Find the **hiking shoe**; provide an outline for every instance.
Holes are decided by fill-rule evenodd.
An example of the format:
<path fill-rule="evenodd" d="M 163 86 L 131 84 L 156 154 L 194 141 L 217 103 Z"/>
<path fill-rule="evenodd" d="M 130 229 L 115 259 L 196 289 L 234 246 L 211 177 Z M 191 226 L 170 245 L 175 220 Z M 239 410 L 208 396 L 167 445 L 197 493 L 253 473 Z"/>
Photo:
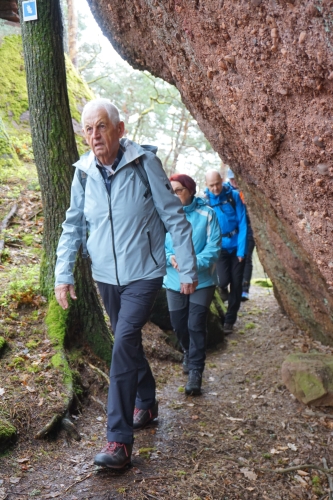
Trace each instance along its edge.
<path fill-rule="evenodd" d="M 120 443 L 111 441 L 95 456 L 94 460 L 94 464 L 99 466 L 117 469 L 123 468 L 126 464 L 130 463 L 131 459 L 132 450 L 133 444 L 128 444 Z"/>
<path fill-rule="evenodd" d="M 249 300 L 249 293 L 244 291 L 242 293 L 241 301 L 244 302 L 248 300 Z"/>
<path fill-rule="evenodd" d="M 185 387 L 185 393 L 188 395 L 199 395 L 201 394 L 202 374 L 199 370 L 189 370 L 189 374 L 188 381 Z"/>
<path fill-rule="evenodd" d="M 133 427 L 134 431 L 139 430 L 143 428 L 149 424 L 156 418 L 158 417 L 158 401 L 156 401 L 154 405 L 149 409 L 146 409 L 146 410 L 135 407 L 134 411 L 133 422 Z"/>
<path fill-rule="evenodd" d="M 228 288 L 223 288 L 219 287 L 219 294 L 221 298 L 222 301 L 224 302 L 228 301 L 228 299 L 229 293 Z"/>
<path fill-rule="evenodd" d="M 184 354 L 182 364 L 183 373 L 186 374 L 190 373 L 189 372 L 189 368 L 188 364 L 189 360 L 189 353 L 188 351 L 184 351 Z"/>
<path fill-rule="evenodd" d="M 224 334 L 228 335 L 229 334 L 233 333 L 233 324 L 231 324 L 225 323 L 223 327 Z"/>

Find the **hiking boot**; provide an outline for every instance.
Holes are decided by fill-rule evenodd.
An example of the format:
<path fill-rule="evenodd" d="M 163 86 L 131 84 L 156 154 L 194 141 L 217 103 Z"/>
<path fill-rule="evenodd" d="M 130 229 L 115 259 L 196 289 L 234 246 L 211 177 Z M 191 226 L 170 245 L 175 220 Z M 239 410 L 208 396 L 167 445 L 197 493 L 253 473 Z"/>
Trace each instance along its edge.
<path fill-rule="evenodd" d="M 94 460 L 94 464 L 99 466 L 117 469 L 123 468 L 126 464 L 130 463 L 131 459 L 132 450 L 133 444 L 128 444 L 120 443 L 111 441 L 95 456 Z"/>
<path fill-rule="evenodd" d="M 244 302 L 248 300 L 249 300 L 249 293 L 244 291 L 242 293 L 241 301 Z"/>
<path fill-rule="evenodd" d="M 199 370 L 189 370 L 189 374 L 188 381 L 185 387 L 185 393 L 188 395 L 199 395 L 201 394 L 202 374 Z"/>
<path fill-rule="evenodd" d="M 225 335 L 229 335 L 229 334 L 233 333 L 233 324 L 231 324 L 225 323 L 223 327 L 223 330 Z"/>
<path fill-rule="evenodd" d="M 188 364 L 189 360 L 189 353 L 188 351 L 184 351 L 184 354 L 182 364 L 183 373 L 186 374 L 190 373 L 189 372 L 189 368 Z"/>
<path fill-rule="evenodd" d="M 222 301 L 224 302 L 228 301 L 228 299 L 229 293 L 228 288 L 223 288 L 219 287 L 219 294 L 221 298 Z"/>
<path fill-rule="evenodd" d="M 133 422 L 133 427 L 134 431 L 139 430 L 143 428 L 152 422 L 154 419 L 158 417 L 158 401 L 156 401 L 154 405 L 149 409 L 143 410 L 145 409 L 140 409 L 135 407 L 134 411 Z"/>

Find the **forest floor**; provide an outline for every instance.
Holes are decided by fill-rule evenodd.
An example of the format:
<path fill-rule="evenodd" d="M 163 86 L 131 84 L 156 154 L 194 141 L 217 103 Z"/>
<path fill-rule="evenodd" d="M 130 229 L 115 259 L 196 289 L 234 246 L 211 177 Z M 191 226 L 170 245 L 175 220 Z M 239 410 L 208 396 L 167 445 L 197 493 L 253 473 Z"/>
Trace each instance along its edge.
<path fill-rule="evenodd" d="M 242 304 L 235 332 L 213 350 L 208 350 L 203 382 L 203 394 L 199 397 L 187 397 L 184 393 L 186 378 L 170 346 L 166 344 L 162 331 L 150 323 L 144 328 L 144 345 L 157 382 L 157 397 L 159 401 L 159 417 L 154 424 L 136 434 L 131 465 L 123 471 L 102 470 L 93 465 L 93 458 L 105 443 L 107 381 L 96 368 L 107 373 L 107 366 L 85 353 L 77 354 L 76 364 L 81 380 L 82 395 L 80 407 L 71 413 L 71 417 L 81 437 L 80 441 L 74 440 L 63 430 L 45 440 L 33 439 L 43 413 L 50 405 L 54 409 L 61 400 L 59 375 L 48 363 L 53 351 L 44 326 L 45 305 L 38 293 L 38 264 L 40 252 L 42 225 L 40 194 L 33 185 L 22 185 L 15 191 L 14 186 L 1 184 L 0 222 L 17 200 L 18 210 L 6 233 L 6 245 L 0 269 L 0 333 L 9 344 L 0 361 L 0 415 L 10 419 L 19 431 L 17 443 L 0 456 L 0 500 L 24 500 L 29 498 L 72 500 L 140 500 L 180 498 L 186 500 L 307 499 L 329 499 L 329 476 L 320 470 L 325 457 L 329 467 L 333 467 L 333 408 L 308 408 L 297 401 L 281 382 L 281 366 L 288 353 L 313 351 L 332 353 L 332 349 L 312 340 L 287 319 L 277 304 L 271 289 L 252 286 L 250 300 Z"/>

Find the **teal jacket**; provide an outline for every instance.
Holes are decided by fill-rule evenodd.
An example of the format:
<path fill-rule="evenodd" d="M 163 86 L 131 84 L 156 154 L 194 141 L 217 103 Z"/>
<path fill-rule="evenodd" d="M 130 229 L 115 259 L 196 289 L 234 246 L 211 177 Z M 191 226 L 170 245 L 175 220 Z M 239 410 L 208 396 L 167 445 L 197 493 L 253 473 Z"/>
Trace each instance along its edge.
<path fill-rule="evenodd" d="M 96 166 L 96 158 L 92 151 L 83 155 L 75 165 L 76 169 L 72 184 L 70 206 L 66 213 L 66 219 L 62 226 L 63 230 L 57 249 L 56 284 L 74 284 L 73 271 L 76 255 L 82 241 L 82 220 L 84 214 L 88 232 L 87 248 L 91 261 L 93 278 L 98 281 L 122 286 L 141 279 L 152 279 L 164 276 L 166 272 L 166 261 L 164 248 L 165 236 L 165 229 L 172 234 L 177 258 L 180 268 L 180 277 L 183 283 L 193 283 L 197 278 L 195 257 L 191 237 L 191 226 L 187 221 L 180 202 L 172 191 L 170 183 L 157 156 L 152 152 L 127 139 L 121 139 L 120 143 L 124 151 L 122 158 L 111 180 L 110 196 L 104 183 L 104 179 Z M 134 161 L 140 156 L 150 185 L 151 194 L 144 197 L 147 187 L 136 171 L 137 166 Z M 86 173 L 86 184 L 84 190 L 78 170 Z"/>
<path fill-rule="evenodd" d="M 192 239 L 196 257 L 198 276 L 198 285 L 197 289 L 215 285 L 217 284 L 216 268 L 215 264 L 219 256 L 221 248 L 221 235 L 218 221 L 215 212 L 208 206 L 204 200 L 195 196 L 191 204 L 183 207 L 187 220 L 192 224 Z M 165 246 L 167 263 L 167 274 L 164 279 L 164 287 L 176 291 L 180 291 L 180 273 L 172 267 L 170 257 L 175 254 L 172 235 L 168 233 L 166 236 Z M 177 255 L 176 258 L 178 264 Z"/>

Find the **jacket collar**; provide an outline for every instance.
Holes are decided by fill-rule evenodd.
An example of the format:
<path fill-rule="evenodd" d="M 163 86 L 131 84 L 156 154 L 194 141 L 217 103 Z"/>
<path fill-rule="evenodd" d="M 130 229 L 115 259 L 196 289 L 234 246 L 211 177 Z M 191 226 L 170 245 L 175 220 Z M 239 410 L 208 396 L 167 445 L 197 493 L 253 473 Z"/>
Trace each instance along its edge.
<path fill-rule="evenodd" d="M 120 139 L 120 145 L 123 149 L 124 153 L 120 162 L 117 168 L 117 172 L 123 167 L 128 164 L 132 162 L 146 153 L 146 151 L 150 151 L 154 153 L 157 151 L 157 147 L 153 146 L 145 145 L 141 146 L 138 144 L 126 138 Z M 85 172 L 90 176 L 97 179 L 101 178 L 100 174 L 96 166 L 96 159 L 93 151 L 90 151 L 81 156 L 81 158 L 72 166 L 77 167 Z"/>

